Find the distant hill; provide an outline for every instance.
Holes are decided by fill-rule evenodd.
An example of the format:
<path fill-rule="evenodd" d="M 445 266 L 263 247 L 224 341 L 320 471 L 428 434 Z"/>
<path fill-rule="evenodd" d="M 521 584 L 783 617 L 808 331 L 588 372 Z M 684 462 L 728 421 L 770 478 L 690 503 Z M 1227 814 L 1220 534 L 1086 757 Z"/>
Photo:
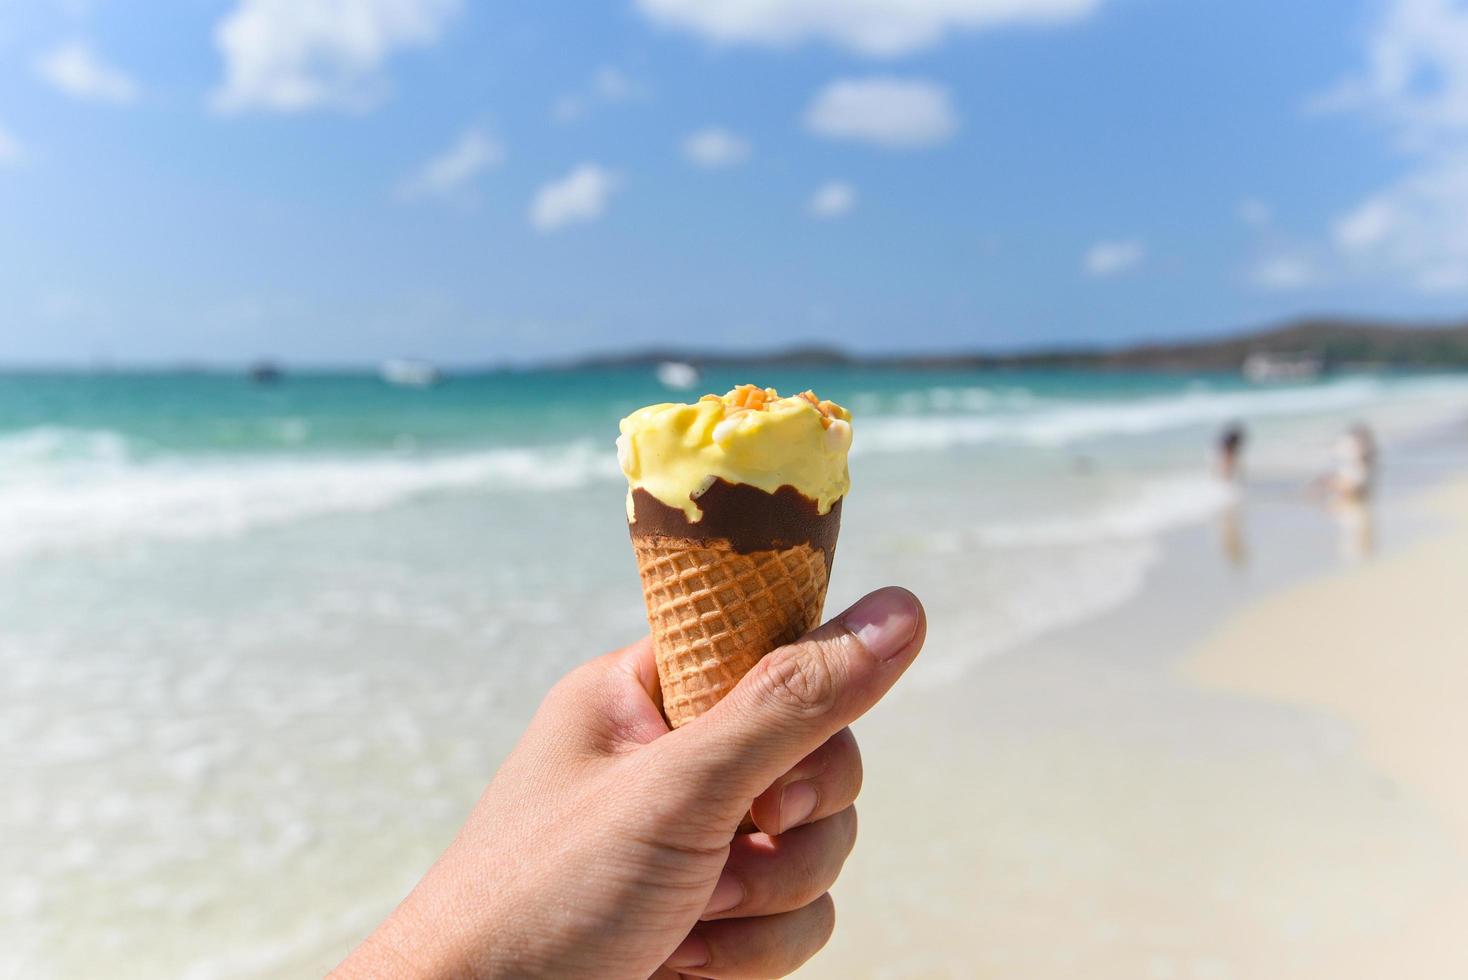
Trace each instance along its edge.
<path fill-rule="evenodd" d="M 1251 353 L 1278 354 L 1298 352 L 1318 358 L 1327 369 L 1356 365 L 1408 368 L 1413 367 L 1468 367 L 1468 323 L 1446 327 L 1391 325 L 1355 321 L 1321 319 L 1298 321 L 1267 330 L 1197 343 L 1144 345 L 1090 355 L 1089 363 L 1103 367 L 1167 370 L 1237 370 Z"/>
<path fill-rule="evenodd" d="M 1251 354 L 1305 354 L 1319 360 L 1326 370 L 1355 366 L 1398 368 L 1468 368 L 1468 322 L 1447 326 L 1402 325 L 1354 320 L 1321 318 L 1300 320 L 1260 331 L 1198 341 L 1142 344 L 1111 349 L 1081 347 L 1044 349 L 1011 353 L 963 353 L 926 355 L 856 356 L 831 347 L 800 347 L 765 355 L 666 349 L 578 361 L 580 367 L 614 367 L 680 361 L 703 367 L 738 366 L 851 366 L 941 370 L 1012 367 L 1042 367 L 1175 372 L 1237 371 Z"/>

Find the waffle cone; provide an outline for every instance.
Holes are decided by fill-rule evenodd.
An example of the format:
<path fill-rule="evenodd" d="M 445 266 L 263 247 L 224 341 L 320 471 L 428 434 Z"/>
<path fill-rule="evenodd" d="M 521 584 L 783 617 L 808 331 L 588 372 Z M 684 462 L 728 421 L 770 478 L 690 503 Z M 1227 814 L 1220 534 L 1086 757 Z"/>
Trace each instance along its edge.
<path fill-rule="evenodd" d="M 775 550 L 739 553 L 723 540 L 702 540 L 659 535 L 633 538 L 659 672 L 665 717 L 674 729 L 712 708 L 766 653 L 794 641 L 819 623 L 828 584 L 828 556 L 819 548 L 806 544 Z"/>

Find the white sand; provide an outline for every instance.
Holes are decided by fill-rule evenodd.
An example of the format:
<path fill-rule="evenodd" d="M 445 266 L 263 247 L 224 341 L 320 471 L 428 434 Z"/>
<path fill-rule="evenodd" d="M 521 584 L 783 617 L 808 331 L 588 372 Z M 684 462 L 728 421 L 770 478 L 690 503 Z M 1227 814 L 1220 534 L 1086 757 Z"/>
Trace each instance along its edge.
<path fill-rule="evenodd" d="M 1468 976 L 1468 773 L 1459 756 L 1468 741 L 1468 484 L 1435 498 L 1452 526 L 1388 557 L 1263 599 L 1227 621 L 1190 660 L 1178 660 L 1221 597 L 1189 572 L 1153 590 L 1143 609 L 1070 635 L 1047 648 L 986 663 L 944 691 L 905 692 L 884 706 L 859 731 L 868 763 L 860 842 L 836 891 L 839 925 L 831 947 L 801 973 L 806 977 L 1225 978 L 1427 978 Z"/>

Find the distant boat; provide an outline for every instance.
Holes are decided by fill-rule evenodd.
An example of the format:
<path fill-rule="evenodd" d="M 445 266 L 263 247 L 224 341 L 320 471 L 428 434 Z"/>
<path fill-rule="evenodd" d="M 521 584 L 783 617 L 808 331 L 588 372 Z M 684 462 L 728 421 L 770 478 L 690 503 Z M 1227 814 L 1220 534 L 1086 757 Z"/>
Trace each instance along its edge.
<path fill-rule="evenodd" d="M 656 368 L 656 375 L 660 383 L 671 389 L 678 390 L 688 390 L 697 385 L 700 379 L 700 373 L 697 368 L 688 363 L 675 361 L 666 361 L 658 364 Z"/>
<path fill-rule="evenodd" d="M 263 361 L 251 365 L 246 372 L 249 380 L 258 385 L 267 385 L 276 383 L 281 380 L 283 373 L 279 366 L 271 362 Z"/>
<path fill-rule="evenodd" d="M 441 374 L 437 368 L 426 362 L 402 359 L 396 359 L 383 362 L 379 368 L 379 373 L 383 380 L 393 385 L 407 387 L 430 387 L 441 381 Z"/>
<path fill-rule="evenodd" d="M 1318 377 L 1324 368 L 1319 356 L 1304 352 L 1256 352 L 1248 355 L 1242 365 L 1242 375 L 1251 383 L 1270 383 L 1309 380 Z"/>

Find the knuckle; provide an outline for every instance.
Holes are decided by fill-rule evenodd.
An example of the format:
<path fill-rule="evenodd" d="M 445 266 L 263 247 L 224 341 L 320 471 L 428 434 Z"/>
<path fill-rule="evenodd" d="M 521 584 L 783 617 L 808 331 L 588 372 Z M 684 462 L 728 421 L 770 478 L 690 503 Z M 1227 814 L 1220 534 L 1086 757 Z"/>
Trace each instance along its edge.
<path fill-rule="evenodd" d="M 857 839 L 859 824 L 856 808 L 853 804 L 836 815 L 840 820 L 840 825 L 843 835 L 843 847 L 841 853 L 843 863 L 853 850 Z"/>
<path fill-rule="evenodd" d="M 830 666 L 830 657 L 824 643 L 788 648 L 788 652 L 774 658 L 765 676 L 768 693 L 798 717 L 813 718 L 829 713 L 835 706 L 839 695 L 839 688 Z"/>
<path fill-rule="evenodd" d="M 827 778 L 840 783 L 841 794 L 847 802 L 854 801 L 859 794 L 864 779 L 863 762 L 858 744 L 850 729 L 846 728 L 831 739 L 830 745 L 831 759 L 828 769 Z"/>
<path fill-rule="evenodd" d="M 819 938 L 815 947 L 817 950 L 823 947 L 830 938 L 833 933 L 835 925 L 835 911 L 834 902 L 829 893 L 824 893 L 809 906 L 814 911 L 815 927 L 814 931 Z"/>
<path fill-rule="evenodd" d="M 813 846 L 798 849 L 790 857 L 786 870 L 788 891 L 784 897 L 794 907 L 802 907 L 816 900 L 834 884 L 854 845 L 856 828 L 854 809 L 849 808 L 809 827 L 810 834 L 819 835 L 819 844 L 812 839 Z"/>
<path fill-rule="evenodd" d="M 799 914 L 801 921 L 798 949 L 792 950 L 795 962 L 789 966 L 792 970 L 810 959 L 826 945 L 834 932 L 835 920 L 834 904 L 829 893 L 823 893 L 801 910 Z"/>
<path fill-rule="evenodd" d="M 575 700 L 593 679 L 594 673 L 589 664 L 582 664 L 572 669 L 555 682 L 546 694 L 543 703 L 550 705 L 559 705 Z"/>
<path fill-rule="evenodd" d="M 828 854 L 822 853 L 823 849 L 812 849 L 797 856 L 788 872 L 790 893 L 788 897 L 798 907 L 812 901 L 827 889 L 834 880 L 836 869 L 829 867 L 830 863 Z"/>
<path fill-rule="evenodd" d="M 532 725 L 537 725 L 555 727 L 555 719 L 565 716 L 574 710 L 576 696 L 567 688 L 567 682 L 563 679 L 550 688 L 543 697 L 532 719 Z"/>
<path fill-rule="evenodd" d="M 843 810 L 839 810 L 812 826 L 823 826 L 829 842 L 828 847 L 830 853 L 844 863 L 856 844 L 856 807 L 850 805 Z M 840 862 L 836 865 L 840 870 Z"/>

